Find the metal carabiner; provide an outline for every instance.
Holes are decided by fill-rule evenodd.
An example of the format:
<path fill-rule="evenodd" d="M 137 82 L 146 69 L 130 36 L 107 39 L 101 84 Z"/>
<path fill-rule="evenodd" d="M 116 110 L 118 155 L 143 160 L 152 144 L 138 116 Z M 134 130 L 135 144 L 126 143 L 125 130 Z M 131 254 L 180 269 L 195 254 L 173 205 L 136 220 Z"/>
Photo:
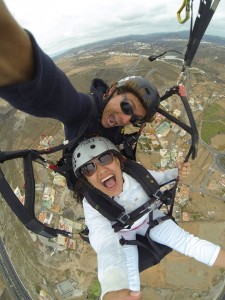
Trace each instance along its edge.
<path fill-rule="evenodd" d="M 177 16 L 178 22 L 182 24 L 186 22 L 190 17 L 190 0 L 184 0 L 182 5 L 178 11 L 177 12 Z M 186 8 L 185 10 L 186 14 L 184 18 L 185 19 L 181 19 L 181 15 L 180 15 L 184 8 Z"/>

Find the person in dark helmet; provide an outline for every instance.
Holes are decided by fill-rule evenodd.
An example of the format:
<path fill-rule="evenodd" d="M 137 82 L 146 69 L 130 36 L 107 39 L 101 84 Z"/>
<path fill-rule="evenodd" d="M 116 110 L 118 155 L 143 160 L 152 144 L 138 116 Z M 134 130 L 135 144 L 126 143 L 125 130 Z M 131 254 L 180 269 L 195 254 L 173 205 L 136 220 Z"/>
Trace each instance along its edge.
<path fill-rule="evenodd" d="M 81 93 L 75 89 L 67 77 L 54 63 L 48 55 L 41 50 L 32 34 L 19 26 L 7 9 L 3 1 L 0 0 L 0 38 L 1 42 L 0 53 L 0 96 L 16 108 L 33 116 L 53 118 L 60 121 L 64 124 L 66 140 L 71 140 L 78 136 L 82 127 L 85 132 L 81 135 L 88 137 L 95 135 L 102 135 L 108 138 L 122 149 L 126 138 L 123 132 L 124 126 L 131 124 L 136 126 L 151 120 L 155 113 L 159 104 L 159 95 L 157 89 L 149 81 L 142 77 L 138 76 L 127 77 L 114 84 L 110 87 L 101 79 L 97 78 L 93 79 L 90 90 L 90 94 Z"/>
<path fill-rule="evenodd" d="M 102 289 L 101 299 L 106 300 L 141 300 L 137 245 L 120 245 L 121 236 L 127 240 L 136 240 L 136 234 L 145 236 L 148 229 L 149 211 L 139 219 L 128 229 L 123 229 L 116 233 L 112 227 L 113 223 L 104 216 L 96 209 L 84 198 L 83 203 L 85 222 L 89 230 L 89 240 L 97 255 L 98 265 L 98 276 Z M 104 137 L 95 137 L 83 141 L 78 145 L 73 154 L 73 167 L 75 175 L 82 181 L 87 183 L 91 188 L 111 197 L 115 203 L 123 206 L 128 214 L 144 203 L 148 197 L 139 182 L 122 170 L 121 155 L 116 146 Z M 162 220 L 164 213 L 157 208 L 153 210 L 153 216 L 154 220 L 161 219 L 158 225 L 153 228 L 149 231 L 149 235 L 152 240 L 168 246 L 177 251 L 193 258 L 209 266 L 215 266 L 225 268 L 225 252 L 219 246 L 205 240 L 200 239 L 187 232 L 181 228 L 171 219 Z M 176 178 L 178 173 L 183 176 L 183 172 L 185 164 L 176 169 L 171 169 L 164 172 L 149 171 L 158 183 L 162 184 Z"/>

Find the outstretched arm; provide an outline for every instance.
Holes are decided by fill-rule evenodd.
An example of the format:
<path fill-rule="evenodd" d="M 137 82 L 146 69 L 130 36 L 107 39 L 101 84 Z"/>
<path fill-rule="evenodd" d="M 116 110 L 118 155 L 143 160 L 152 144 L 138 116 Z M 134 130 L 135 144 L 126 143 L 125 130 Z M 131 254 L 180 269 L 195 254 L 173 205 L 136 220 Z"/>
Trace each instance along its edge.
<path fill-rule="evenodd" d="M 0 86 L 5 86 L 28 81 L 33 78 L 34 70 L 34 62 L 32 48 L 30 40 L 28 36 L 24 30 L 16 21 L 10 13 L 3 1 L 4 0 L 0 0 L 0 39 L 1 43 L 0 50 Z"/>
<path fill-rule="evenodd" d="M 0 0 L 0 97 L 4 99 L 11 105 L 17 109 L 34 116 L 53 118 L 60 121 L 65 125 L 70 127 L 70 131 L 66 138 L 70 139 L 76 136 L 77 130 L 80 126 L 82 120 L 86 120 L 87 115 L 91 107 L 90 99 L 86 94 L 78 93 L 66 75 L 57 67 L 52 59 L 45 53 L 41 49 L 37 43 L 31 33 L 27 33 L 16 21 L 11 15 L 3 1 L 4 0 Z"/>

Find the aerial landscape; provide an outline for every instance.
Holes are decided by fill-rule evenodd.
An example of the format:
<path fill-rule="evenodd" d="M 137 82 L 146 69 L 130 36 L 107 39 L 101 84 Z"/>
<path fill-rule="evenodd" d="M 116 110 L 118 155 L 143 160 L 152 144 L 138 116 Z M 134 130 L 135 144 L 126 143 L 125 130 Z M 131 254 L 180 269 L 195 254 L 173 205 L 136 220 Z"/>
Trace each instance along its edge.
<path fill-rule="evenodd" d="M 27 230 L 20 222 L 9 208 L 4 199 L 0 196 L 1 259 L 0 288 L 0 299 L 15 300 L 14 293 L 19 293 L 21 299 L 46 299 L 51 300 L 74 299 L 99 299 L 100 288 L 97 278 L 97 265 L 95 253 L 88 243 L 83 240 L 79 234 L 85 227 L 82 206 L 77 200 L 75 194 L 68 189 L 64 177 L 35 163 L 35 215 L 38 220 L 52 227 L 73 231 L 71 239 L 60 235 L 54 239 L 48 239 L 37 235 Z M 225 247 L 225 93 L 224 89 L 225 77 L 225 38 L 206 35 L 203 39 L 191 68 L 186 68 L 184 78 L 189 104 L 193 113 L 199 133 L 199 140 L 197 156 L 192 162 L 192 173 L 179 181 L 173 214 L 179 225 L 189 232 Z M 139 75 L 151 80 L 157 87 L 161 96 L 176 84 L 181 72 L 183 61 L 182 54 L 187 45 L 188 32 L 166 33 L 118 38 L 75 48 L 53 58 L 58 67 L 64 71 L 78 91 L 88 93 L 93 78 L 103 78 L 109 85 L 126 76 Z M 225 272 L 221 269 L 211 269 L 192 259 L 173 251 L 157 265 L 141 273 L 141 286 L 144 300 L 152 299 L 157 300 L 196 299 L 209 300 L 216 299 L 220 300 L 225 290 Z M 62 143 L 64 136 L 62 124 L 52 119 L 35 118 L 13 108 L 0 98 L 0 151 L 8 151 L 14 149 L 45 149 Z M 184 160 L 188 152 L 191 142 L 190 135 L 157 112 L 155 119 L 144 128 L 138 143 L 136 155 L 137 160 L 149 169 L 163 170 L 175 167 L 178 160 Z M 1 166 L 8 181 L 19 199 L 23 204 L 25 186 L 22 161 L 18 159 L 6 163 Z M 174 95 L 160 105 L 167 111 L 183 121 L 188 122 L 182 103 L 178 96 Z M 169 49 L 168 53 L 153 62 L 148 61 L 149 56 L 161 54 Z M 60 160 L 60 153 L 54 153 L 46 157 L 52 161 Z M 13 269 L 19 282 L 16 288 Z M 129 126 L 128 132 L 136 131 L 135 127 Z"/>

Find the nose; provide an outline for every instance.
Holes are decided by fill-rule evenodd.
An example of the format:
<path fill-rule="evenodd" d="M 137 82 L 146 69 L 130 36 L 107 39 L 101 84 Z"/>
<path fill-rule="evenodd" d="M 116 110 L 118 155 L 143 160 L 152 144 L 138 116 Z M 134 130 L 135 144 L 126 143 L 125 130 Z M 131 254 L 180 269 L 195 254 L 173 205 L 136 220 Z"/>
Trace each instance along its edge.
<path fill-rule="evenodd" d="M 96 172 L 97 178 L 101 178 L 101 177 L 106 175 L 103 174 L 106 174 L 108 172 L 107 165 L 103 166 L 105 165 L 101 165 L 97 163 L 96 166 Z"/>
<path fill-rule="evenodd" d="M 99 173 L 104 172 L 105 169 L 107 169 L 107 165 L 101 165 L 101 164 L 97 162 L 95 163 L 96 167 L 96 171 Z"/>

